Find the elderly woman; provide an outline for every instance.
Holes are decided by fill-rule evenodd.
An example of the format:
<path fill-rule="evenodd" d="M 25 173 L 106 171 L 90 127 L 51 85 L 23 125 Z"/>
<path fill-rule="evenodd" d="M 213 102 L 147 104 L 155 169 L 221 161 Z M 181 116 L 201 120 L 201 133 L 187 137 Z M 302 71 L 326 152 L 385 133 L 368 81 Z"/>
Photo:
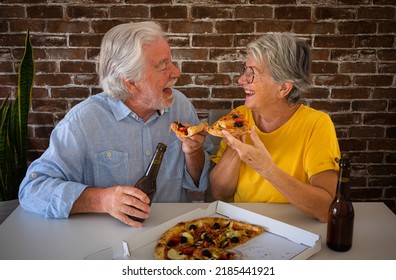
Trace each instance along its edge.
<path fill-rule="evenodd" d="M 213 198 L 238 202 L 267 202 L 290 203 L 306 214 L 323 222 L 327 221 L 327 211 L 335 195 L 338 166 L 334 159 L 341 156 L 334 126 L 328 115 L 299 103 L 300 97 L 310 82 L 310 48 L 305 42 L 288 33 L 276 33 L 262 36 L 247 46 L 247 61 L 242 67 L 241 75 L 238 81 L 246 93 L 245 104 L 237 109 L 244 114 L 252 127 L 250 136 L 238 139 L 223 130 L 225 136 L 218 152 L 211 160 L 217 164 L 209 175 Z"/>

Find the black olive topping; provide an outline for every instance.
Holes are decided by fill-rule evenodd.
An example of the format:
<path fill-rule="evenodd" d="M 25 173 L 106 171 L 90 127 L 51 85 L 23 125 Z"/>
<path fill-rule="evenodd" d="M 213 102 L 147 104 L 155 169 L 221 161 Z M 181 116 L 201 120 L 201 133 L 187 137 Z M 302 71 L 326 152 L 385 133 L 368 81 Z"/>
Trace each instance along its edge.
<path fill-rule="evenodd" d="M 185 236 L 181 236 L 180 242 L 182 243 L 186 243 L 187 242 L 187 238 Z"/>
<path fill-rule="evenodd" d="M 174 122 L 178 125 L 177 126 L 178 129 L 182 127 L 186 127 L 180 122 Z"/>
<path fill-rule="evenodd" d="M 237 237 L 232 237 L 231 240 L 232 243 L 238 243 L 239 242 L 239 238 Z"/>
<path fill-rule="evenodd" d="M 197 226 L 195 225 L 190 225 L 189 228 L 189 230 L 193 230 L 197 229 Z"/>
<path fill-rule="evenodd" d="M 212 257 L 212 255 L 210 251 L 209 250 L 205 250 L 202 252 L 203 256 L 209 257 L 208 258 Z"/>
<path fill-rule="evenodd" d="M 238 118 L 238 115 L 234 114 L 235 115 L 232 115 L 233 120 L 234 119 Z"/>
<path fill-rule="evenodd" d="M 236 122 L 235 125 L 237 127 L 243 127 L 244 123 L 242 122 Z"/>
<path fill-rule="evenodd" d="M 205 234 L 204 239 L 205 241 L 213 243 L 213 242 L 211 238 L 208 234 Z"/>
<path fill-rule="evenodd" d="M 214 222 L 213 228 L 216 229 L 220 229 L 220 224 L 216 222 L 215 224 Z"/>
<path fill-rule="evenodd" d="M 171 241 L 170 240 L 167 244 L 168 247 L 172 247 L 176 245 L 175 242 Z"/>

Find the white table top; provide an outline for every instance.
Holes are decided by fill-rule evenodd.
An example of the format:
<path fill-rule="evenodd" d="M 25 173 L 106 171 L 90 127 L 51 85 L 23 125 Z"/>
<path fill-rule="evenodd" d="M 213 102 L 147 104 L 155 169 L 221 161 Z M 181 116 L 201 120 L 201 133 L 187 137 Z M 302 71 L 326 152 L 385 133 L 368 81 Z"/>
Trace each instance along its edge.
<path fill-rule="evenodd" d="M 115 243 L 134 235 L 145 231 L 169 220 L 199 207 L 206 208 L 207 204 L 203 203 L 153 203 L 151 215 L 145 222 L 143 228 L 132 228 L 105 214 L 84 214 L 74 215 L 67 219 L 47 219 L 43 217 L 26 211 L 19 207 L 0 226 L 0 259 L 7 260 L 15 260 L 22 259 L 26 260 L 35 259 L 45 260 L 56 259 L 61 260 L 86 259 L 98 252 L 109 252 Z M 396 216 L 382 203 L 360 202 L 353 203 L 355 211 L 354 238 L 351 250 L 343 253 L 332 251 L 326 247 L 326 224 L 307 217 L 290 204 L 239 203 L 236 206 L 261 214 L 320 235 L 322 240 L 322 247 L 320 251 L 311 257 L 311 259 L 352 259 L 356 260 L 365 259 L 371 260 L 378 259 L 396 260 Z"/>

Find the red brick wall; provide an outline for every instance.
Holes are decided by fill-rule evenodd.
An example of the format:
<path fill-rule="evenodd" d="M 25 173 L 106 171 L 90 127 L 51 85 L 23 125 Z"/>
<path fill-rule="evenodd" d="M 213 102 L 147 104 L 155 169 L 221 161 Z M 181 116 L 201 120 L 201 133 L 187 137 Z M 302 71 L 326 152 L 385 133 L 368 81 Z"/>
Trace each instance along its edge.
<path fill-rule="evenodd" d="M 306 95 L 305 102 L 312 107 L 328 112 L 335 123 L 342 151 L 351 152 L 353 167 L 352 196 L 355 201 L 385 201 L 395 212 L 396 190 L 396 109 L 395 92 L 396 52 L 395 47 L 396 19 L 395 0 L 204 0 L 136 0 L 63 1 L 31 0 L 2 0 L 0 4 L 0 98 L 15 94 L 16 74 L 18 63 L 21 57 L 25 31 L 30 28 L 37 66 L 37 76 L 33 92 L 34 96 L 30 121 L 30 159 L 36 158 L 47 148 L 49 133 L 70 108 L 91 94 L 99 92 L 96 70 L 100 42 L 103 35 L 109 28 L 122 22 L 155 19 L 163 24 L 169 36 L 174 58 L 183 73 L 177 85 L 194 103 L 202 119 L 207 118 L 207 110 L 211 108 L 231 108 L 243 103 L 245 96 L 236 83 L 238 68 L 246 43 L 262 33 L 274 31 L 291 31 L 308 40 L 313 49 L 313 90 Z"/>

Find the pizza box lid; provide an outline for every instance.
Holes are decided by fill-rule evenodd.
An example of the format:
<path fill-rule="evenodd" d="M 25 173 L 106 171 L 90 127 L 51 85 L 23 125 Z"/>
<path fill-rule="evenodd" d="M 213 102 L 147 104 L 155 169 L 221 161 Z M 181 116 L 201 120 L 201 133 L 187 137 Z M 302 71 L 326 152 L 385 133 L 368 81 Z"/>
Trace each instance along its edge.
<path fill-rule="evenodd" d="M 265 228 L 265 232 L 244 244 L 238 246 L 233 249 L 236 253 L 236 258 L 246 260 L 250 259 L 255 260 L 265 259 L 270 260 L 301 259 L 306 259 L 318 252 L 321 248 L 321 236 L 294 226 L 241 208 L 221 201 L 217 201 L 210 203 L 206 209 L 199 208 L 177 217 L 140 234 L 135 235 L 116 243 L 113 247 L 113 259 L 149 260 L 154 258 L 154 249 L 159 239 L 164 232 L 180 222 L 200 218 L 214 216 L 225 217 L 250 223 L 263 226 Z"/>

